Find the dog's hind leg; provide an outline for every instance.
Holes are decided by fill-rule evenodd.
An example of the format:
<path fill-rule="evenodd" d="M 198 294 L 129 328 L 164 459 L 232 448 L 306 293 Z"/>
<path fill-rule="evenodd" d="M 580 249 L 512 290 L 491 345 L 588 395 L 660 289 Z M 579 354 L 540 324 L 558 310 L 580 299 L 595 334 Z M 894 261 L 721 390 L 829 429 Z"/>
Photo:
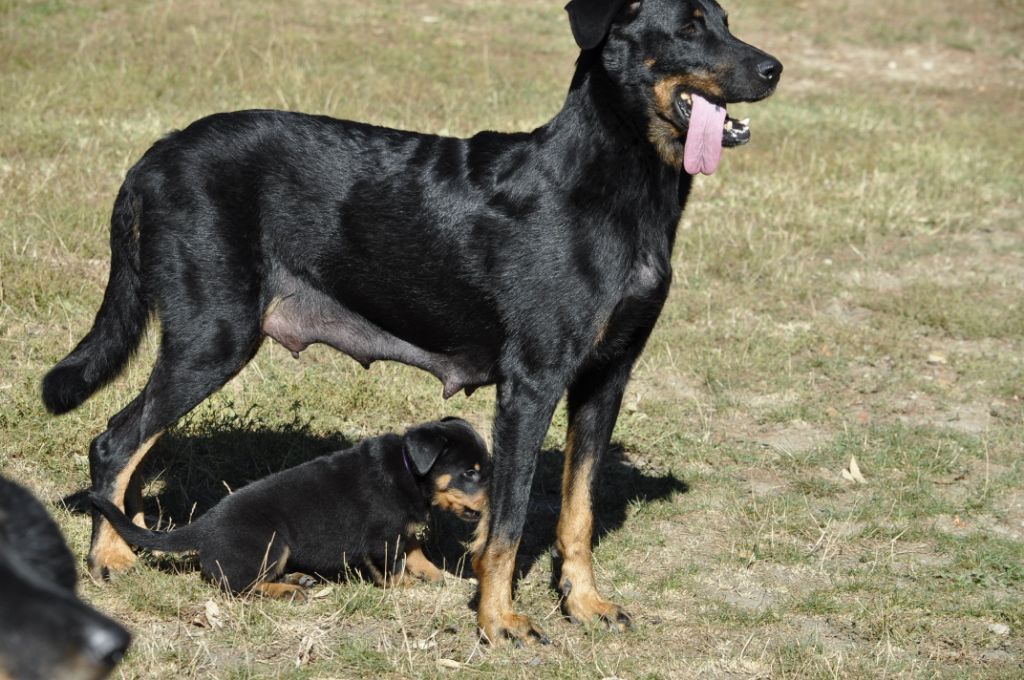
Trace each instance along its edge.
<path fill-rule="evenodd" d="M 93 441 L 90 450 L 90 466 L 93 489 L 123 510 L 126 497 L 139 464 L 162 432 L 223 385 L 250 360 L 260 345 L 259 314 L 255 300 L 222 300 L 198 310 L 190 317 L 177 319 L 177 325 L 165 327 L 157 360 L 145 388 L 129 405 L 110 420 L 107 429 Z M 90 572 L 97 580 L 128 568 L 135 562 L 133 552 L 98 512 L 94 511 L 92 540 L 89 558 Z"/>
<path fill-rule="evenodd" d="M 273 597 L 289 597 L 305 589 L 302 583 L 285 579 L 281 580 L 291 554 L 290 547 L 275 533 L 266 536 L 263 528 L 244 525 L 231 525 L 231 529 L 208 537 L 206 543 L 200 550 L 200 564 L 204 576 L 217 583 L 227 592 L 238 593 L 250 591 Z"/>
<path fill-rule="evenodd" d="M 143 528 L 147 528 L 145 521 L 143 502 L 143 487 L 144 483 L 141 472 L 141 467 L 136 467 L 126 488 L 124 501 L 125 513 L 131 520 L 136 525 Z"/>

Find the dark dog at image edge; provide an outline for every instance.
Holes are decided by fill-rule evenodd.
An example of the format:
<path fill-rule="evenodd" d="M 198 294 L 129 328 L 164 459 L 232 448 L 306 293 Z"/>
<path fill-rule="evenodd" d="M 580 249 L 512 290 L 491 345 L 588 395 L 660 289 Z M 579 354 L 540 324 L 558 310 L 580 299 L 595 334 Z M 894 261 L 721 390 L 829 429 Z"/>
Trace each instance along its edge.
<path fill-rule="evenodd" d="M 202 574 L 233 593 L 252 590 L 275 597 L 301 596 L 304 587 L 314 582 L 309 573 L 332 579 L 351 568 L 364 568 L 377 583 L 396 583 L 404 576 L 432 581 L 441 580 L 443 573 L 424 556 L 414 534 L 427 521 L 431 504 L 445 509 L 468 521 L 478 520 L 485 505 L 489 462 L 485 443 L 465 420 L 450 418 L 410 428 L 403 437 L 391 434 L 367 440 L 350 449 L 324 456 L 269 476 L 238 489 L 192 523 L 167 532 L 153 532 L 134 525 L 113 503 L 95 494 L 91 499 L 129 545 L 163 551 L 198 551 Z"/>
<path fill-rule="evenodd" d="M 43 380 L 43 400 L 53 414 L 73 409 L 120 372 L 140 341 L 151 312 L 159 317 L 162 334 L 156 361 L 145 387 L 90 445 L 92 489 L 142 524 L 140 462 L 160 434 L 228 381 L 252 358 L 268 335 L 297 355 L 313 342 L 332 345 L 366 366 L 377 360 L 394 360 L 427 370 L 441 380 L 445 396 L 495 383 L 497 390 L 489 512 L 472 560 L 480 582 L 478 624 L 487 639 L 546 639 L 539 627 L 513 609 L 512 584 L 536 459 L 558 400 L 567 392 L 569 419 L 555 565 L 564 613 L 573 621 L 599 620 L 619 631 L 630 622 L 623 609 L 598 595 L 592 567 L 592 489 L 614 427 L 628 377 L 657 320 L 670 287 L 672 243 L 695 173 L 715 171 L 723 148 L 748 142 L 750 127 L 726 115 L 726 103 L 764 99 L 775 90 L 783 67 L 777 60 L 731 35 L 725 11 L 713 0 L 574 0 L 566 6 L 580 52 L 565 104 L 550 122 L 528 133 L 482 132 L 463 140 L 278 110 L 214 114 L 160 140 L 129 170 L 114 205 L 111 226 L 111 272 L 104 298 L 90 332 Z M 130 567 L 135 555 L 99 513 L 94 513 L 89 565 L 96 577 Z"/>
<path fill-rule="evenodd" d="M 123 656 L 130 642 L 130 635 L 122 626 L 84 603 L 76 595 L 77 576 L 74 560 L 57 525 L 44 508 L 28 490 L 0 475 L 0 680 L 96 680 L 106 677 Z"/>

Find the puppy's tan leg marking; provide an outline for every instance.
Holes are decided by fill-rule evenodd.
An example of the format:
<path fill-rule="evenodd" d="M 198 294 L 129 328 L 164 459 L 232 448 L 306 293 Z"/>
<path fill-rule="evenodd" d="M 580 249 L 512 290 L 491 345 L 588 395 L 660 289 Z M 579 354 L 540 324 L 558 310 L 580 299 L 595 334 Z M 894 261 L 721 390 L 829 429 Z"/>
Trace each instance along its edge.
<path fill-rule="evenodd" d="M 262 582 L 253 586 L 252 590 L 260 595 L 277 599 L 287 599 L 303 601 L 308 600 L 304 586 L 289 583 L 271 582 L 273 583 Z"/>
<path fill-rule="evenodd" d="M 407 551 L 405 557 L 404 582 L 410 582 L 415 579 L 423 580 L 433 583 L 443 581 L 443 572 L 426 557 L 418 540 L 410 537 L 407 541 Z"/>

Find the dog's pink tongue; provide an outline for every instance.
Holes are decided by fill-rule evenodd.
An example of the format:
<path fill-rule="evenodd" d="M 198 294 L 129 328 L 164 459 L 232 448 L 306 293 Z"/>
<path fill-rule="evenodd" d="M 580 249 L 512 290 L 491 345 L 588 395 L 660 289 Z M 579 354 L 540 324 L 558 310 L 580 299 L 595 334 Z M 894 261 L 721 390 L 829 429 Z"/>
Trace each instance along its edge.
<path fill-rule="evenodd" d="M 713 174 L 719 165 L 722 149 L 722 138 L 726 114 L 726 109 L 713 104 L 696 94 L 692 94 L 692 107 L 684 151 L 684 169 L 690 174 L 702 173 L 708 175 Z"/>

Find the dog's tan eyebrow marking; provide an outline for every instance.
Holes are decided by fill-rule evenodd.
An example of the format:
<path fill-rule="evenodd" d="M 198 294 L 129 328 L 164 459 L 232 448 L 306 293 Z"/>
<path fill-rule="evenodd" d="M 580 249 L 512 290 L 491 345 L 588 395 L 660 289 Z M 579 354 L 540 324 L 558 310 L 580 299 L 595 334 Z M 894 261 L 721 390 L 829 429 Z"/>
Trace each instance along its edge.
<path fill-rule="evenodd" d="M 698 8 L 694 10 L 693 14 L 693 18 L 697 19 L 705 17 L 703 11 L 699 8 Z"/>

